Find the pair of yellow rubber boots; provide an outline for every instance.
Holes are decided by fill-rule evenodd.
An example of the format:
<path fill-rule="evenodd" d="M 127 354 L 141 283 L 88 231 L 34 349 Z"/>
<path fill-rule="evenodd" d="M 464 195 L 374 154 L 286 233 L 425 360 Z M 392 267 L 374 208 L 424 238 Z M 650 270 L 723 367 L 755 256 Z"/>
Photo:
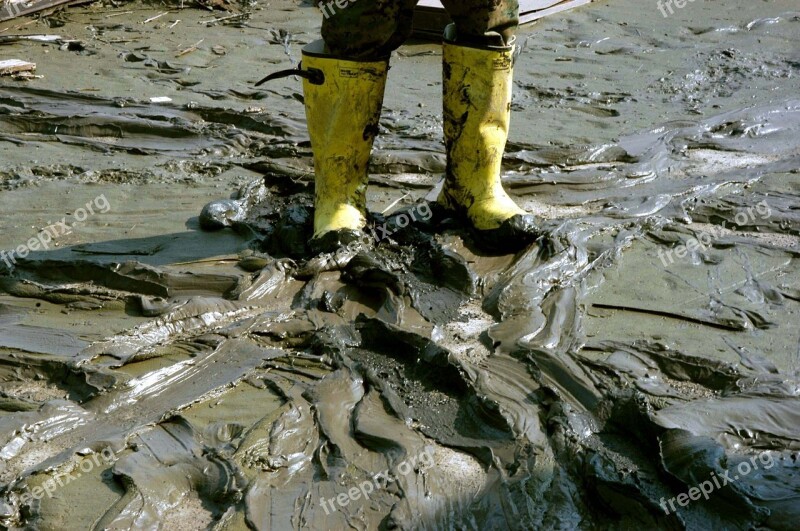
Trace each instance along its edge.
<path fill-rule="evenodd" d="M 468 220 L 474 232 L 488 236 L 488 240 L 513 239 L 505 247 L 518 248 L 532 238 L 533 219 L 510 198 L 503 188 L 500 179 L 501 163 L 508 133 L 512 90 L 512 62 L 513 47 L 485 49 L 468 47 L 445 42 L 443 46 L 443 85 L 444 131 L 447 156 L 447 171 L 445 184 L 438 200 L 441 205 Z M 315 208 L 313 241 L 321 242 L 320 249 L 335 247 L 355 238 L 366 225 L 366 194 L 370 153 L 378 128 L 388 69 L 389 60 L 362 62 L 332 58 L 324 53 L 322 41 L 317 41 L 304 48 L 301 69 L 309 71 L 304 78 L 304 95 L 308 127 L 315 162 Z"/>

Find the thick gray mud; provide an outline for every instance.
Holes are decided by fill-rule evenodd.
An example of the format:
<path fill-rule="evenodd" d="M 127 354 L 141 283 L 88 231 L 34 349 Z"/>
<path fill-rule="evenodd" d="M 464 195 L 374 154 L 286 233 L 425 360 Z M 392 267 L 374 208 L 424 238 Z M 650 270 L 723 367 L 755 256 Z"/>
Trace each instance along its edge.
<path fill-rule="evenodd" d="M 251 82 L 298 60 L 300 46 L 316 38 L 320 17 L 310 6 L 280 0 L 218 25 L 205 22 L 224 15 L 188 9 L 145 23 L 162 10 L 133 3 L 112 10 L 86 5 L 1 34 L 57 33 L 82 45 L 0 44 L 2 55 L 35 61 L 44 79 L 0 83 L 0 249 L 15 249 L 63 217 L 73 229 L 0 269 L 0 527 L 12 529 L 795 529 L 800 515 L 800 330 L 797 325 L 800 306 L 800 15 L 795 2 L 694 2 L 665 19 L 653 3 L 602 1 L 524 29 L 519 39 L 512 133 L 505 159 L 505 184 L 524 206 L 541 216 L 543 237 L 517 255 L 491 256 L 479 251 L 458 223 L 428 206 L 444 171 L 439 105 L 439 46 L 416 42 L 400 49 L 393 61 L 382 127 L 373 158 L 369 204 L 378 240 L 312 258 L 307 248 L 314 181 L 298 80 L 287 79 L 258 91 Z M 71 226 L 90 204 L 98 211 Z M 202 39 L 196 52 L 177 56 Z"/>

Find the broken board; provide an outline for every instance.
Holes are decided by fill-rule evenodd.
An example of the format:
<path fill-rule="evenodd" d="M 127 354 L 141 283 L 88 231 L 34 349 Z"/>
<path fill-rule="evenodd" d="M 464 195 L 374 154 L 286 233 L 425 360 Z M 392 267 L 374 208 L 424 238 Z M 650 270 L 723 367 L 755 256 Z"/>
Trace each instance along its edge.
<path fill-rule="evenodd" d="M 415 36 L 440 38 L 445 27 L 451 20 L 443 6 L 439 0 L 420 0 L 415 10 L 413 22 Z M 530 23 L 541 18 L 590 3 L 593 0 L 520 0 L 520 25 Z"/>
<path fill-rule="evenodd" d="M 36 69 L 36 64 L 29 62 L 16 59 L 12 59 L 8 60 L 0 60 L 0 76 L 16 74 L 24 72 L 30 72 Z"/>
<path fill-rule="evenodd" d="M 0 22 L 13 19 L 18 17 L 61 5 L 77 1 L 78 0 L 0 0 Z"/>

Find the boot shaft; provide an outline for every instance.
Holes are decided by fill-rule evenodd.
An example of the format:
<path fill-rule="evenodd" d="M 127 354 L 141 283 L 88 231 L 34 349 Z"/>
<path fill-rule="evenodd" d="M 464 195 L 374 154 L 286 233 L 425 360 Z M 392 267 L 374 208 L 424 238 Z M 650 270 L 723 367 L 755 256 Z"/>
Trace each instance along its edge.
<path fill-rule="evenodd" d="M 315 204 L 314 237 L 319 237 L 329 232 L 343 230 L 361 230 L 366 223 L 366 191 L 368 180 L 368 165 L 373 142 L 378 130 L 388 68 L 388 59 L 380 61 L 354 61 L 334 58 L 326 54 L 321 40 L 304 47 L 301 68 L 309 73 L 303 77 L 305 107 L 309 134 L 313 151 L 315 171 Z"/>

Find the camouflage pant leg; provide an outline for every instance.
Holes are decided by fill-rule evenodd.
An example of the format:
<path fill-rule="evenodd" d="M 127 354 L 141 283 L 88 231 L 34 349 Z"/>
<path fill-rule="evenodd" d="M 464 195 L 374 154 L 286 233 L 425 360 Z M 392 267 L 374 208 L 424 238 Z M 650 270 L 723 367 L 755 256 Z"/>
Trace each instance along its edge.
<path fill-rule="evenodd" d="M 322 36 L 328 50 L 334 57 L 367 60 L 383 58 L 400 46 L 411 35 L 413 14 L 417 0 L 338 0 L 338 4 L 328 0 L 324 0 L 321 5 L 323 12 Z M 443 0 L 444 5 L 455 24 L 458 42 L 479 46 L 495 46 L 507 44 L 513 35 L 518 23 L 518 0 Z"/>
<path fill-rule="evenodd" d="M 511 41 L 519 22 L 519 7 L 518 0 L 441 0 L 448 13 L 455 23 L 455 34 L 447 36 L 448 40 L 480 47 L 487 46 L 505 46 Z"/>
<path fill-rule="evenodd" d="M 387 56 L 401 45 L 411 34 L 413 13 L 417 0 L 348 0 L 339 0 L 339 5 L 346 6 L 340 9 L 335 2 L 326 1 L 322 3 L 327 9 L 323 9 L 322 37 L 326 44 L 327 51 L 336 57 L 348 59 L 373 60 Z"/>

